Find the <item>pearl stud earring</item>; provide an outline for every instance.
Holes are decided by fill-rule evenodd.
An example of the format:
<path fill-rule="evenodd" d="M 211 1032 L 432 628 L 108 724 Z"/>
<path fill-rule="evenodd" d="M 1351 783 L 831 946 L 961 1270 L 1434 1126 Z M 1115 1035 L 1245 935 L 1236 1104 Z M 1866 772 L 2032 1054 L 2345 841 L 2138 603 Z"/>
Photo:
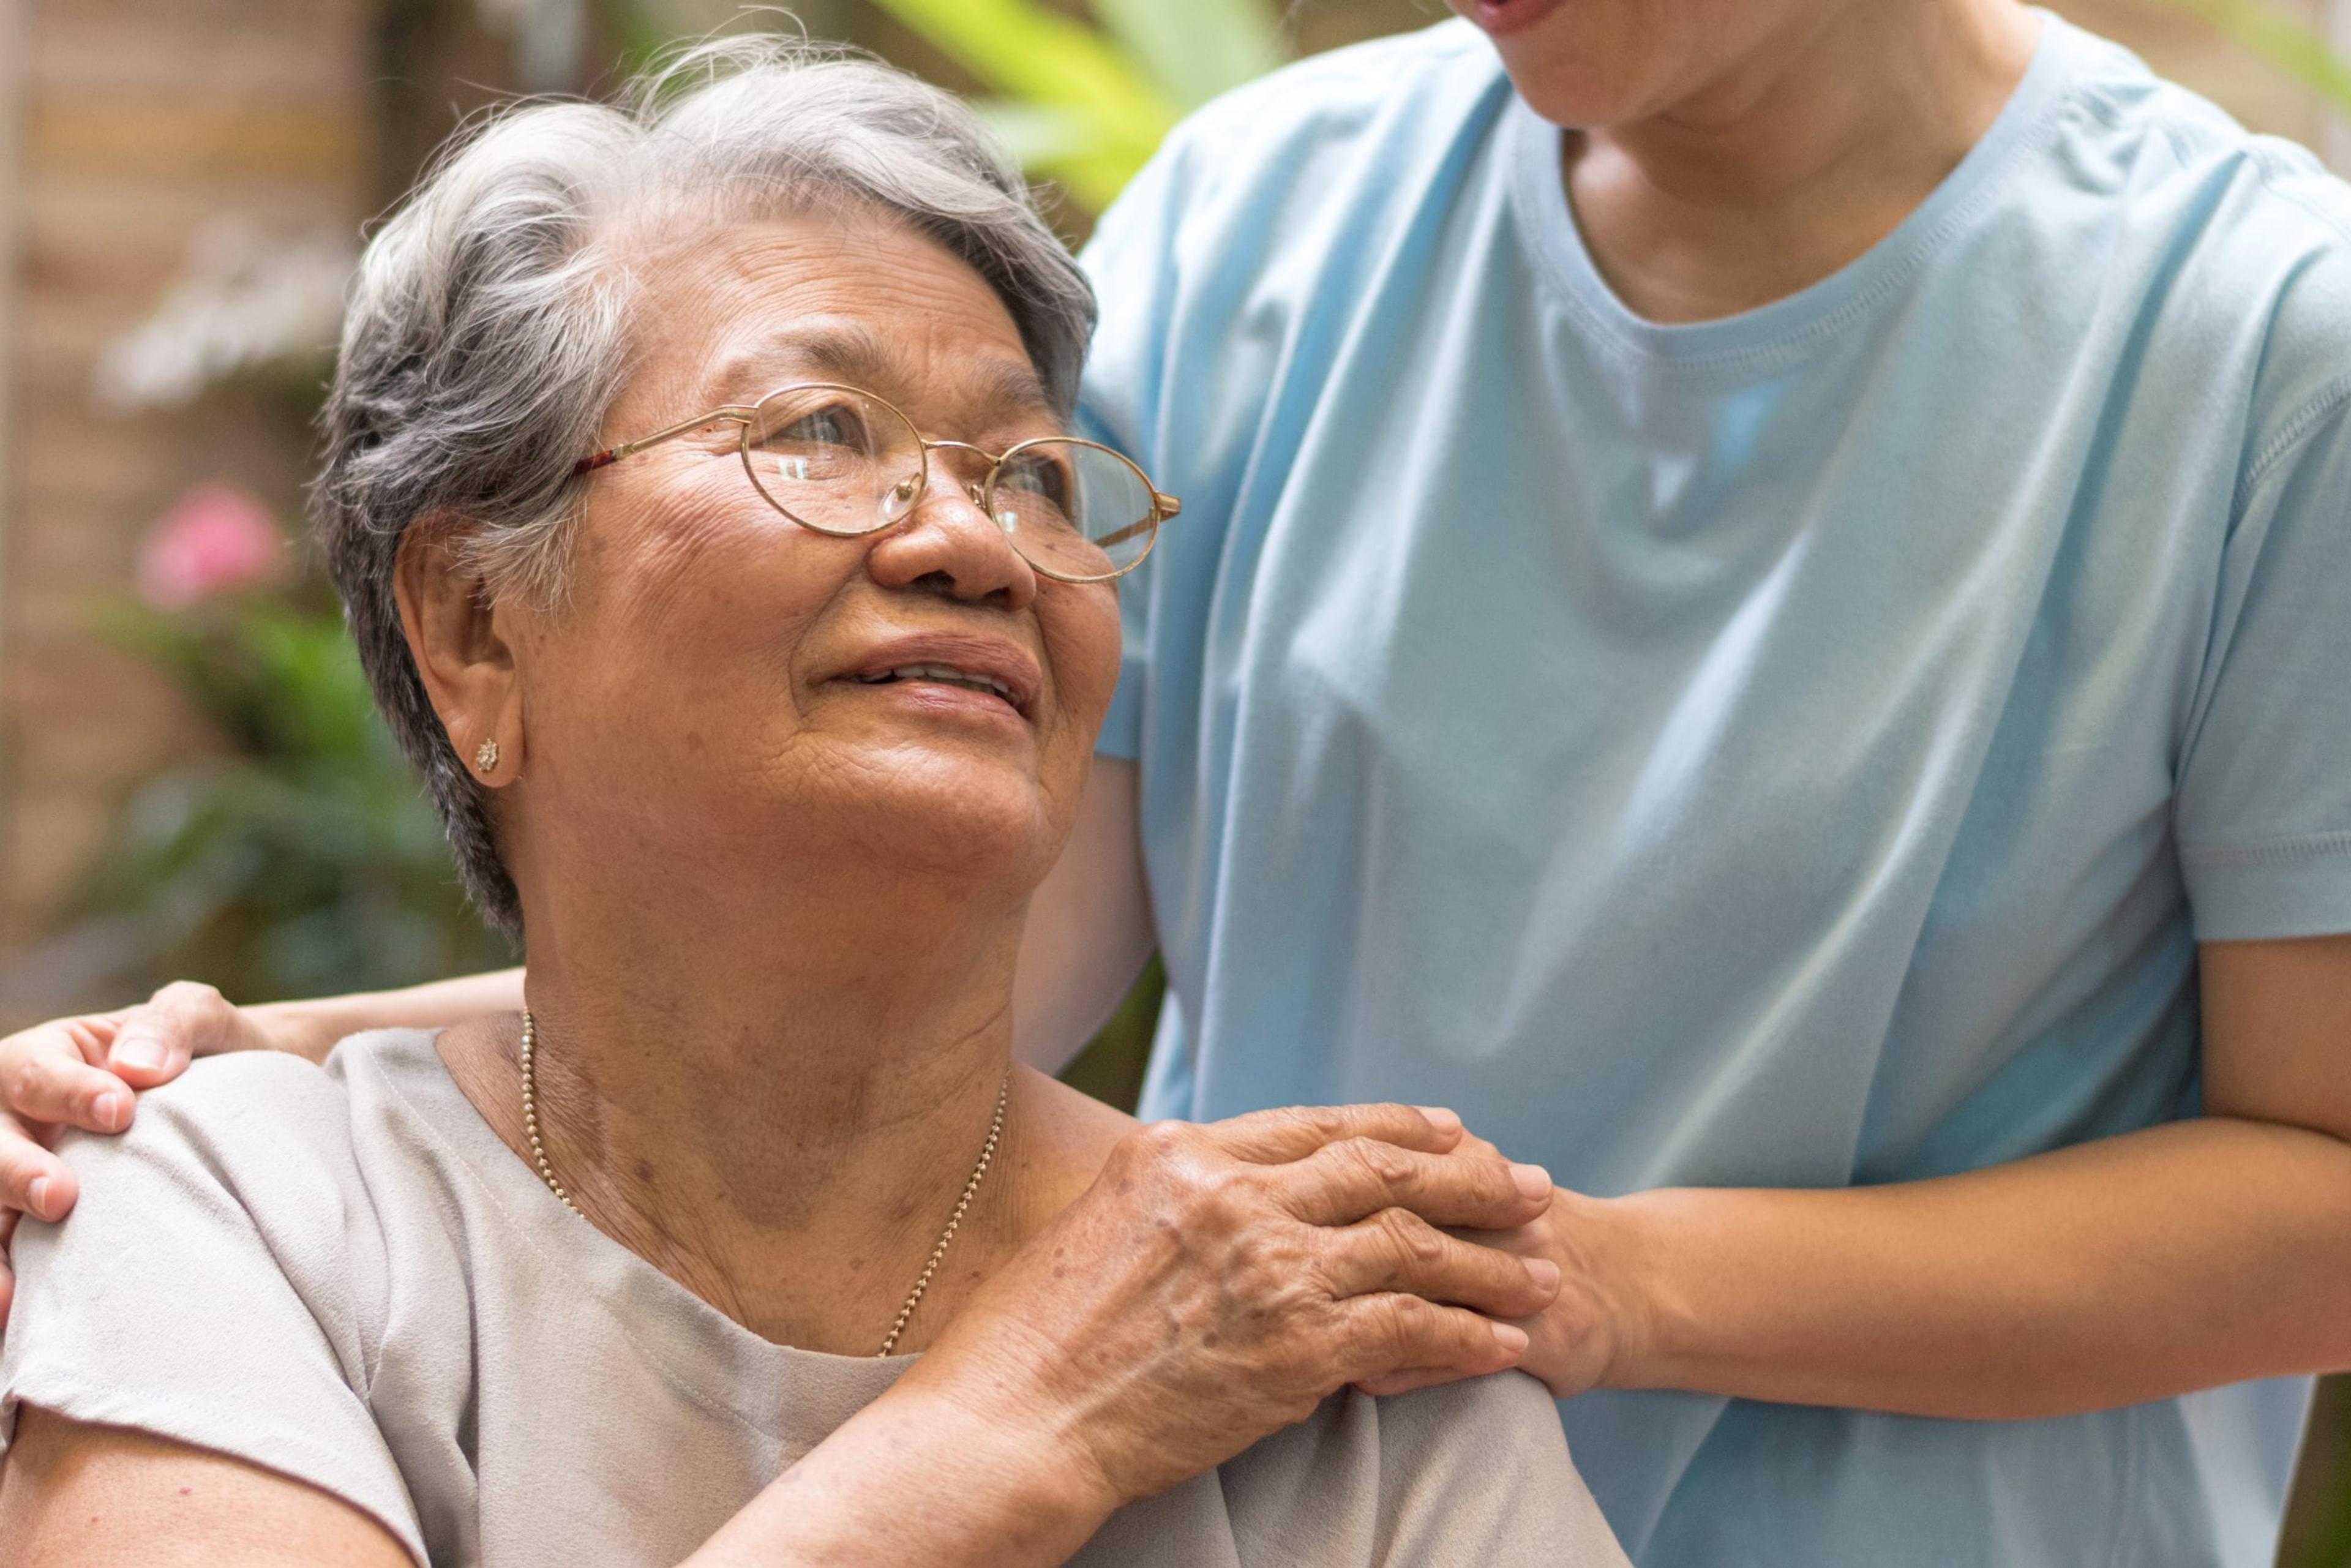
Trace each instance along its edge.
<path fill-rule="evenodd" d="M 484 739 L 475 754 L 474 760 L 478 771 L 488 773 L 496 769 L 500 755 L 498 742 L 494 738 Z"/>

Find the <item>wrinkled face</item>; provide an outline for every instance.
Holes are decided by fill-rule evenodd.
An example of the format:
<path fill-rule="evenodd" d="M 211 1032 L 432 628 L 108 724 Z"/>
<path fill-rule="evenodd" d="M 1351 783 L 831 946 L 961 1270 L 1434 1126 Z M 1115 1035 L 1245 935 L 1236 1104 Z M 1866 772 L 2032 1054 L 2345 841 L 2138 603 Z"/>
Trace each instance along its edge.
<path fill-rule="evenodd" d="M 1119 631 L 1114 586 L 1040 579 L 967 493 L 987 466 L 969 452 L 933 453 L 926 497 L 901 523 L 866 537 L 829 537 L 796 524 L 761 499 L 737 455 L 738 426 L 720 422 L 597 470 L 571 552 L 569 598 L 548 615 L 517 614 L 515 659 L 528 739 L 516 805 L 581 854 L 610 854 L 672 874 L 769 876 L 778 857 L 829 855 L 854 865 L 971 873 L 1026 892 L 1050 865 L 1070 824 L 1117 672 Z M 634 372 L 610 412 L 599 444 L 615 444 L 801 381 L 848 382 L 887 398 L 928 438 L 967 442 L 992 452 L 1059 429 L 1012 319 L 983 278 L 934 242 L 882 220 L 803 217 L 662 241 L 636 256 L 643 289 Z"/>
<path fill-rule="evenodd" d="M 1616 126 L 1651 115 L 1668 114 L 1711 93 L 1749 67 L 1765 63 L 1782 47 L 1794 48 L 1816 27 L 1828 25 L 1850 0 L 1447 0 L 1453 9 L 1483 28 L 1494 41 L 1519 93 L 1543 119 L 1565 127 L 1586 129 Z"/>

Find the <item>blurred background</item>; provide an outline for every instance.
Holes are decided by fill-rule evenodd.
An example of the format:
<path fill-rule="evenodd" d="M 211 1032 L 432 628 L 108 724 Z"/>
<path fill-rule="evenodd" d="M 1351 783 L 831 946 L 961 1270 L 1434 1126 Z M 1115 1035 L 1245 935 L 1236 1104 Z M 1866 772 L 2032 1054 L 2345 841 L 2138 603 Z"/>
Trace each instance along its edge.
<path fill-rule="evenodd" d="M 0 1030 L 64 1011 L 122 1004 L 168 976 L 204 977 L 240 1000 L 392 985 L 511 961 L 463 905 L 435 821 L 378 724 L 298 522 L 310 435 L 361 223 L 396 200 L 429 153 L 467 113 L 513 92 L 592 92 L 674 40 L 749 25 L 735 0 L 0 0 Z M 811 37 L 852 42 L 974 98 L 1045 189 L 1056 222 L 1073 244 L 1184 110 L 1296 56 L 1443 19 L 1437 0 L 800 0 L 791 9 Z M 2297 139 L 2351 170 L 2351 0 L 2067 0 L 2054 8 L 2129 46 L 2257 129 Z M 2351 1387 L 2339 1378 L 2322 1394 L 2280 1563 L 2286 1568 L 2351 1568 Z M 1102 1098 L 1131 1105 L 1159 997 L 1155 971 L 1070 1075 Z"/>

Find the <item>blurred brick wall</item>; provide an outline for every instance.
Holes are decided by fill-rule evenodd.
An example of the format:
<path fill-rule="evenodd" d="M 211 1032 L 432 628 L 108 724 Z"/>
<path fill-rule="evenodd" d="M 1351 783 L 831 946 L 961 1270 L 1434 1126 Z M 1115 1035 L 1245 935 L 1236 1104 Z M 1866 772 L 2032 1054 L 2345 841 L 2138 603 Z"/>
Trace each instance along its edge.
<path fill-rule="evenodd" d="M 96 405 L 89 388 L 101 346 L 145 317 L 205 220 L 232 213 L 286 233 L 357 224 L 370 141 L 365 0 L 14 0 L 0 47 L 18 72 L 19 136 L 11 201 L 16 215 L 15 303 L 5 361 L 15 416 L 0 433 L 6 534 L 0 541 L 0 948 L 36 937 L 76 889 L 131 785 L 203 739 L 161 683 L 95 643 L 84 631 L 92 601 L 125 589 L 142 532 L 178 493 L 204 478 L 228 477 L 288 510 L 297 505 L 306 443 L 287 410 L 264 394 L 206 397 L 190 410 L 123 420 Z"/>

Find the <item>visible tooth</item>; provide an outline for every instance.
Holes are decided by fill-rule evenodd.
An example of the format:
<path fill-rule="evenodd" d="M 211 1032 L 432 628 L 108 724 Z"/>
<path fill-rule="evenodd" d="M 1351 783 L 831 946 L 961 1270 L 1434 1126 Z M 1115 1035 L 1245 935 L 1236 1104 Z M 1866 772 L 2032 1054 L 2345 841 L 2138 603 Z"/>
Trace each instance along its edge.
<path fill-rule="evenodd" d="M 961 671 L 950 666 L 933 664 L 912 664 L 894 668 L 880 674 L 857 677 L 866 684 L 879 684 L 892 680 L 933 680 L 992 693 L 1010 703 L 1016 701 L 1009 684 L 997 677 Z"/>

